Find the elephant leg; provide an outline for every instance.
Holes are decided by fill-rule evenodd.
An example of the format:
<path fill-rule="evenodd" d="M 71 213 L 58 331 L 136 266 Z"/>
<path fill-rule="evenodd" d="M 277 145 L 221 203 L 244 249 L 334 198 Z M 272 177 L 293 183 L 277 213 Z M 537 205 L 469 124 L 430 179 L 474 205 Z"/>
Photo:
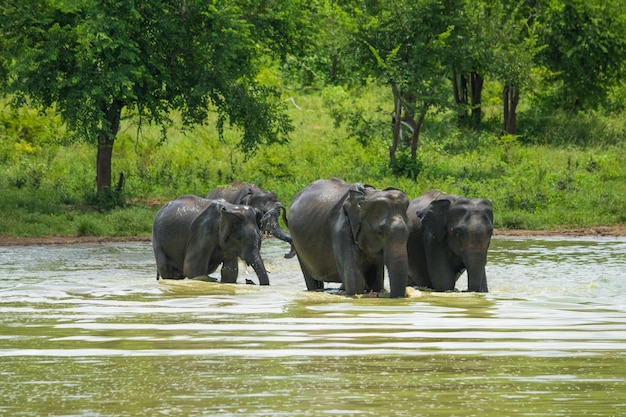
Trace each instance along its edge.
<path fill-rule="evenodd" d="M 306 275 L 305 276 L 305 281 L 307 288 L 307 290 L 312 291 L 316 291 L 323 290 L 324 288 L 324 282 L 322 281 L 317 280 Z"/>
<path fill-rule="evenodd" d="M 224 260 L 221 270 L 221 283 L 236 283 L 238 275 L 238 258 L 236 257 L 229 260 Z"/>
<path fill-rule="evenodd" d="M 177 266 L 173 264 L 169 258 L 165 253 L 160 246 L 155 249 L 155 254 L 157 266 L 157 281 L 159 278 L 170 279 L 184 279 L 185 277 L 183 273 Z"/>
<path fill-rule="evenodd" d="M 448 252 L 446 247 L 437 243 L 433 242 L 430 245 L 426 247 L 426 259 L 428 274 L 428 279 L 431 285 L 430 287 L 437 291 L 447 291 L 454 290 L 458 274 L 454 259 L 450 258 L 447 254 Z"/>
<path fill-rule="evenodd" d="M 452 266 L 446 261 L 442 259 L 428 259 L 428 266 L 430 278 L 431 288 L 437 291 L 449 291 L 454 290 L 458 274 Z"/>
<path fill-rule="evenodd" d="M 364 277 L 363 271 L 359 270 L 353 262 L 337 262 L 340 269 L 340 276 L 341 276 L 344 289 L 347 295 L 355 295 L 364 293 L 366 288 L 365 275 Z"/>
<path fill-rule="evenodd" d="M 315 279 L 312 275 L 307 267 L 298 259 L 301 267 L 305 282 L 308 291 L 318 291 L 324 289 L 324 282 Z"/>
<path fill-rule="evenodd" d="M 379 292 L 383 290 L 384 284 L 384 266 L 381 262 L 380 265 L 376 265 L 371 267 L 366 271 L 365 275 L 367 288 L 366 289 L 370 291 Z"/>
<path fill-rule="evenodd" d="M 157 281 L 159 278 L 168 279 L 184 279 L 185 277 L 183 273 L 177 268 L 173 264 L 168 264 L 164 267 L 157 268 Z"/>

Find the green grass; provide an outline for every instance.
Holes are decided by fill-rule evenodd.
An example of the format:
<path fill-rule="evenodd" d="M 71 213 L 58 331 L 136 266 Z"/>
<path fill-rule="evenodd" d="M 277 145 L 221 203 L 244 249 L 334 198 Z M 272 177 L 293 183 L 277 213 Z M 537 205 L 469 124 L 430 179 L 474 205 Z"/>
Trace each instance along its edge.
<path fill-rule="evenodd" d="M 67 205 L 60 202 L 56 195 L 31 189 L 11 189 L 1 188 L 0 193 L 3 197 L 0 201 L 0 236 L 38 237 L 43 236 L 142 236 L 150 235 L 152 222 L 156 209 L 147 205 L 132 205 L 107 211 L 100 211 L 94 207 Z"/>
<path fill-rule="evenodd" d="M 0 236 L 84 235 L 107 236 L 149 236 L 153 218 L 161 203 L 187 193 L 205 195 L 213 188 L 234 181 L 253 182 L 276 192 L 286 206 L 303 187 L 315 179 L 336 176 L 354 182 L 365 182 L 381 188 L 392 186 L 402 189 L 412 198 L 431 188 L 472 197 L 486 197 L 494 202 L 496 227 L 518 229 L 555 229 L 626 224 L 626 146 L 626 128 L 623 115 L 587 115 L 579 117 L 571 124 L 563 113 L 545 119 L 530 113 L 520 115 L 520 125 L 526 128 L 519 137 L 498 137 L 496 118 L 487 113 L 484 131 L 459 130 L 450 115 L 431 116 L 424 127 L 417 162 L 406 160 L 405 176 L 395 176 L 388 167 L 389 110 L 384 89 L 370 88 L 355 99 L 335 87 L 315 94 L 286 96 L 294 99 L 296 106 L 289 105 L 295 129 L 288 144 L 263 147 L 248 158 L 236 147 L 240 132 L 228 130 L 223 141 L 218 140 L 216 130 L 209 125 L 184 132 L 171 128 L 163 142 L 159 128 L 143 125 L 139 133 L 132 119 L 125 120 L 114 148 L 113 174 L 124 172 L 126 205 L 110 210 L 100 210 L 93 206 L 95 148 L 85 143 L 73 143 L 54 114 L 43 116 L 29 110 L 14 113 L 4 109 L 0 118 Z M 337 125 L 331 114 L 344 116 L 344 123 Z"/>

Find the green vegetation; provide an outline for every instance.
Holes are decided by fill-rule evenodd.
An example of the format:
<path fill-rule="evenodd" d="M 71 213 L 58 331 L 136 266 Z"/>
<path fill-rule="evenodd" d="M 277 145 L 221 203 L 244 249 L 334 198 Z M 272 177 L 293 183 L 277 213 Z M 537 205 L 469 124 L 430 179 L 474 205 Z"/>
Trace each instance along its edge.
<path fill-rule="evenodd" d="M 0 4 L 0 204 L 0 235 L 143 235 L 149 233 L 153 215 L 161 203 L 184 193 L 205 194 L 212 188 L 234 181 L 254 182 L 277 193 L 286 206 L 300 189 L 317 178 L 336 176 L 381 187 L 396 186 L 413 197 L 430 188 L 471 196 L 483 196 L 494 200 L 497 227 L 539 229 L 624 224 L 626 201 L 625 136 L 626 3 L 616 0 L 540 0 L 536 1 L 482 0 L 317 1 L 290 0 L 255 3 L 246 0 L 175 2 L 169 0 L 123 1 L 81 0 L 45 0 Z"/>
<path fill-rule="evenodd" d="M 27 109 L 16 113 L 5 108 L 0 117 L 0 193 L 0 236 L 76 235 L 127 236 L 149 235 L 154 215 L 162 203 L 185 193 L 204 195 L 212 188 L 234 181 L 254 182 L 277 193 L 286 206 L 299 190 L 315 179 L 336 176 L 381 187 L 393 186 L 402 189 L 412 198 L 431 188 L 471 196 L 483 196 L 494 200 L 497 228 L 549 229 L 621 224 L 626 222 L 626 150 L 624 146 L 626 133 L 623 119 L 582 115 L 574 120 L 558 113 L 549 118 L 522 117 L 521 122 L 533 136 L 498 136 L 483 130 L 458 129 L 452 114 L 426 119 L 419 160 L 401 157 L 395 174 L 388 165 L 389 143 L 383 135 L 389 125 L 389 112 L 380 111 L 387 89 L 371 87 L 362 91 L 356 103 L 340 88 L 325 89 L 319 93 L 286 96 L 295 130 L 289 143 L 263 146 L 252 156 L 244 154 L 238 145 L 238 130 L 226 130 L 223 140 L 212 128 L 200 127 L 185 131 L 171 129 L 165 142 L 159 128 L 144 127 L 139 131 L 131 118 L 124 121 L 114 151 L 113 173 L 125 175 L 122 205 L 93 201 L 94 147 L 84 143 L 71 143 L 55 114 L 41 115 Z M 361 124 L 344 122 L 337 127 L 334 115 L 347 114 L 356 106 L 369 116 L 366 131 Z"/>

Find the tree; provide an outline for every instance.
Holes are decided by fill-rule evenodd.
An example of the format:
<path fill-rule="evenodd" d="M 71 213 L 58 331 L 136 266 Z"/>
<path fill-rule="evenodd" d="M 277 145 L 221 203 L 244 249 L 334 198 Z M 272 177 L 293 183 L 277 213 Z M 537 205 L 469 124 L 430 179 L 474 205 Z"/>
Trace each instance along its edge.
<path fill-rule="evenodd" d="M 462 15 L 451 42 L 450 65 L 452 69 L 451 80 L 454 99 L 457 108 L 459 125 L 470 125 L 476 127 L 481 124 L 482 114 L 482 93 L 485 77 L 492 64 L 493 58 L 492 50 L 496 35 L 500 28 L 495 25 L 495 7 L 491 1 L 473 0 L 466 0 L 464 6 Z"/>
<path fill-rule="evenodd" d="M 604 102 L 610 89 L 623 81 L 624 64 L 626 63 L 626 4 L 620 0 L 556 0 L 550 2 L 544 13 L 539 16 L 544 25 L 541 35 L 546 47 L 539 56 L 539 62 L 548 67 L 552 75 L 550 82 L 554 88 L 555 104 L 566 110 L 595 109 Z"/>
<path fill-rule="evenodd" d="M 538 53 L 542 48 L 537 35 L 539 25 L 536 17 L 536 11 L 532 5 L 528 5 L 523 2 L 505 0 L 501 2 L 492 2 L 494 20 L 500 27 L 492 48 L 493 58 L 489 72 L 502 84 L 503 117 L 502 134 L 515 134 L 517 130 L 517 108 L 522 90 L 530 86 L 533 81 L 531 75 L 536 67 L 535 60 Z"/>
<path fill-rule="evenodd" d="M 353 85 L 363 81 L 352 76 L 354 73 L 350 67 L 354 62 L 350 59 L 351 51 L 351 41 L 356 29 L 355 20 L 355 0 L 308 0 L 306 9 L 301 12 L 307 16 L 299 26 L 298 36 L 302 37 L 298 48 L 289 56 L 282 68 L 285 79 L 303 86 L 321 88 L 327 85 Z"/>
<path fill-rule="evenodd" d="M 15 104 L 30 103 L 41 108 L 55 107 L 70 130 L 97 144 L 96 179 L 98 194 L 110 188 L 112 152 L 123 111 L 134 112 L 141 120 L 166 126 L 173 111 L 179 111 L 185 125 L 205 122 L 210 111 L 218 114 L 217 128 L 221 136 L 226 122 L 242 128 L 241 148 L 250 153 L 260 144 L 286 140 L 291 125 L 275 92 L 258 84 L 255 80 L 261 55 L 269 51 L 286 52 L 291 46 L 290 33 L 299 23 L 289 14 L 299 8 L 297 2 L 264 2 L 197 0 L 24 0 L 19 2 L 4 2 L 0 9 L 0 49 L 11 58 L 0 61 L 3 89 L 14 97 Z"/>
<path fill-rule="evenodd" d="M 363 70 L 368 71 L 391 87 L 394 103 L 392 142 L 390 146 L 390 167 L 395 168 L 397 151 L 399 146 L 401 123 L 409 125 L 413 133 L 409 143 L 411 159 L 416 159 L 421 128 L 429 110 L 434 107 L 445 108 L 449 106 L 449 94 L 443 87 L 451 69 L 448 65 L 449 41 L 455 29 L 461 2 L 456 0 L 424 0 L 414 1 L 398 0 L 393 2 L 381 1 L 365 1 L 362 7 L 364 17 L 358 33 L 361 44 L 365 47 L 359 57 Z"/>

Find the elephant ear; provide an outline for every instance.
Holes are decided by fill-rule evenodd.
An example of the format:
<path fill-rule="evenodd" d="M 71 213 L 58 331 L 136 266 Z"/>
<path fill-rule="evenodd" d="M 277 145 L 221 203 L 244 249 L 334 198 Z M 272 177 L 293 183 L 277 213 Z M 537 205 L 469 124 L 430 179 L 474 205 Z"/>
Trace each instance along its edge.
<path fill-rule="evenodd" d="M 226 242 L 231 235 L 234 234 L 237 229 L 240 225 L 245 219 L 245 216 L 239 211 L 235 210 L 231 207 L 226 206 L 222 206 L 220 210 L 219 233 L 219 241 L 220 247 L 224 247 Z"/>
<path fill-rule="evenodd" d="M 482 198 L 478 200 L 480 205 L 484 207 L 485 208 L 485 212 L 489 219 L 492 225 L 493 225 L 494 220 L 493 209 L 493 205 L 491 200 Z"/>
<path fill-rule="evenodd" d="M 260 227 L 261 227 L 263 219 L 263 218 L 265 214 L 262 210 L 258 208 L 252 207 L 254 210 L 255 214 L 256 224 Z"/>
<path fill-rule="evenodd" d="M 256 224 L 261 224 L 261 220 L 263 220 L 263 214 L 264 216 L 263 210 L 260 209 L 255 207 L 251 207 L 254 209 L 254 214 L 256 217 Z"/>
<path fill-rule="evenodd" d="M 447 222 L 448 212 L 452 203 L 448 199 L 433 200 L 427 208 L 417 213 L 418 217 L 420 217 L 424 226 L 428 232 L 435 236 L 438 242 L 443 242 L 446 236 Z"/>
<path fill-rule="evenodd" d="M 250 205 L 250 199 L 252 198 L 253 192 L 252 187 L 247 184 L 243 184 L 237 195 L 237 197 L 235 203 L 240 204 Z"/>
<path fill-rule="evenodd" d="M 348 190 L 348 195 L 343 205 L 343 209 L 349 220 L 351 227 L 353 238 L 356 242 L 361 225 L 361 214 L 362 206 L 365 202 L 365 190 L 361 184 L 355 184 Z"/>

